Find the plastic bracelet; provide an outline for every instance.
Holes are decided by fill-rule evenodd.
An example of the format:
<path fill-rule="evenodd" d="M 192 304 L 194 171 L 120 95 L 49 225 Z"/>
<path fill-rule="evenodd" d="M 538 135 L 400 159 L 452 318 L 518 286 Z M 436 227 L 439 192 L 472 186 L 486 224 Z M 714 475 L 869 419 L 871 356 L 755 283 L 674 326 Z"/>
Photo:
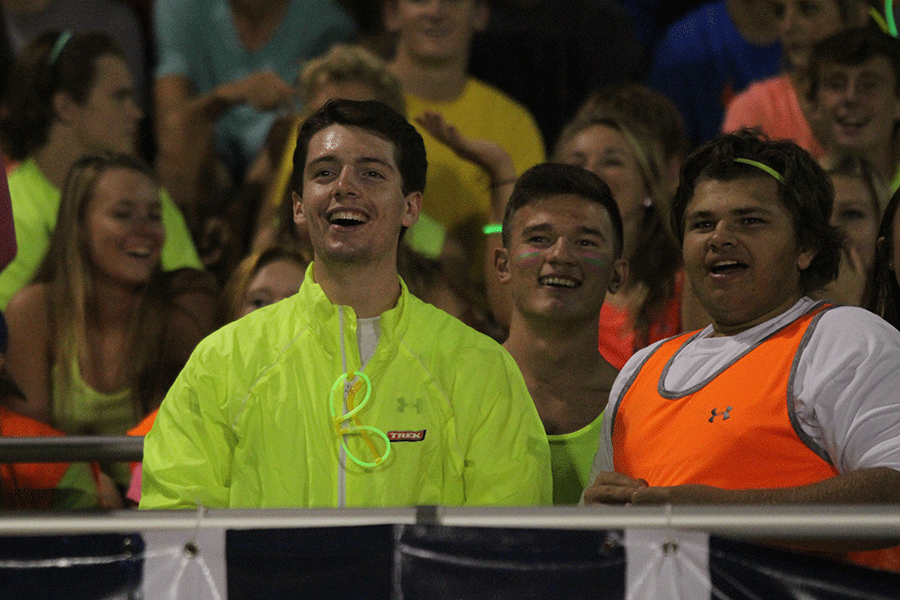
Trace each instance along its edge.
<path fill-rule="evenodd" d="M 893 0 L 885 0 L 885 19 L 887 22 L 890 34 L 897 38 L 898 35 L 898 31 L 894 15 L 893 6 Z"/>
<path fill-rule="evenodd" d="M 483 226 L 482 230 L 484 234 L 488 235 L 493 234 L 502 233 L 502 224 L 498 223 L 488 224 Z"/>

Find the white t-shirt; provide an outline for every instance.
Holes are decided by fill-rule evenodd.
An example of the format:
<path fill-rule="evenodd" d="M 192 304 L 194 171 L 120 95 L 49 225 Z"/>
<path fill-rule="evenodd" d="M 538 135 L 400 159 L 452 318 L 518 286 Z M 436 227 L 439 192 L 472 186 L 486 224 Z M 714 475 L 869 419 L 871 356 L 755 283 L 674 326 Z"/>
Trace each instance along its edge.
<path fill-rule="evenodd" d="M 380 335 L 380 316 L 368 318 L 357 318 L 357 339 L 359 347 L 362 368 L 364 369 L 370 358 L 374 355 Z"/>
<path fill-rule="evenodd" d="M 840 473 L 880 466 L 900 470 L 900 332 L 875 314 L 857 307 L 840 306 L 822 313 L 805 346 L 801 346 L 791 382 L 794 418 L 814 450 L 826 455 Z M 683 393 L 710 380 L 768 336 L 809 311 L 817 302 L 803 297 L 791 309 L 768 321 L 734 336 L 710 337 L 713 332 L 711 325 L 701 331 L 678 351 L 662 375 L 662 389 L 675 394 Z M 643 363 L 662 342 L 658 342 L 636 353 L 622 369 L 612 388 L 601 431 L 601 443 L 593 465 L 591 482 L 599 472 L 613 471 L 612 448 L 612 427 L 618 405 Z"/>

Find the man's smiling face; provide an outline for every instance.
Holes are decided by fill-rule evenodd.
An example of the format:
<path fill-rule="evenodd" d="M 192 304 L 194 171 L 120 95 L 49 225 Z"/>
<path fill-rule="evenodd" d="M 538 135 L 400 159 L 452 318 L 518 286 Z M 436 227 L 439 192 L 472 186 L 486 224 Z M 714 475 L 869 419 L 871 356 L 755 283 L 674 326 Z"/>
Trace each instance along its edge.
<path fill-rule="evenodd" d="M 885 56 L 875 56 L 860 65 L 825 64 L 821 69 L 820 77 L 821 81 L 817 96 L 821 116 L 828 128 L 831 143 L 838 149 L 849 152 L 863 152 L 877 150 L 892 146 L 895 127 L 900 118 L 900 98 L 897 94 L 897 85 L 890 61 Z"/>
<path fill-rule="evenodd" d="M 748 329 L 780 314 L 791 307 L 804 293 L 800 273 L 810 265 L 816 252 L 800 248 L 791 214 L 779 198 L 777 183 L 767 175 L 724 181 L 704 179 L 698 181 L 693 197 L 685 209 L 683 252 L 686 272 L 694 291 L 704 308 L 712 318 L 717 333 L 729 335 Z"/>
<path fill-rule="evenodd" d="M 496 264 L 500 280 L 508 286 L 516 309 L 523 315 L 555 319 L 592 319 L 598 316 L 607 291 L 615 292 L 624 280 L 627 270 L 626 262 L 616 257 L 616 233 L 606 208 L 599 203 L 573 194 L 557 194 L 533 201 L 518 209 L 512 221 L 509 246 L 498 253 Z"/>
<path fill-rule="evenodd" d="M 294 194 L 294 214 L 296 223 L 306 223 L 317 260 L 329 263 L 361 263 L 385 261 L 396 261 L 396 252 L 401 228 L 413 225 L 417 219 L 423 196 L 417 191 L 404 196 L 402 177 L 398 168 L 393 143 L 363 128 L 335 124 L 321 130 L 311 137 L 303 175 L 302 197 Z"/>

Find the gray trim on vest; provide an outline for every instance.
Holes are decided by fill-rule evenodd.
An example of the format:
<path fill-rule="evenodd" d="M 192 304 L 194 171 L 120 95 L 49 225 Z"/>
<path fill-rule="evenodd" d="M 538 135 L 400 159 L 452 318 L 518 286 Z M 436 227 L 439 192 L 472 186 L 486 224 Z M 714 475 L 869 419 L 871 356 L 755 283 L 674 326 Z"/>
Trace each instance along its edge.
<path fill-rule="evenodd" d="M 679 347 L 665 365 L 659 380 L 658 387 L 658 392 L 661 397 L 672 400 L 680 399 L 695 393 L 707 385 L 748 354 L 770 339 L 777 335 L 796 321 L 795 319 L 774 331 L 748 348 L 743 352 L 709 376 L 708 378 L 680 393 L 665 389 L 664 384 L 665 378 L 673 363 L 682 350 L 686 347 L 688 343 L 694 339 L 693 337 Z M 798 319 L 804 317 L 822 306 L 826 302 L 820 301 L 812 306 L 809 310 L 803 313 Z"/>
<path fill-rule="evenodd" d="M 614 429 L 616 416 L 622 402 L 636 379 L 647 362 L 664 343 L 665 342 L 659 344 L 656 350 L 648 354 L 634 371 L 623 388 L 610 418 L 610 427 L 611 433 Z M 700 331 L 698 331 L 691 335 L 685 343 L 689 342 L 699 335 Z"/>
<path fill-rule="evenodd" d="M 795 398 L 794 389 L 796 374 L 801 356 L 807 345 L 821 317 L 827 312 L 840 305 L 830 305 L 813 317 L 805 332 L 794 358 L 789 377 L 786 399 L 789 418 L 793 429 L 798 438 L 813 452 L 835 468 L 836 466 L 828 454 L 826 449 L 817 444 L 801 427 L 795 411 Z M 818 302 L 813 308 L 821 306 L 824 302 Z"/>

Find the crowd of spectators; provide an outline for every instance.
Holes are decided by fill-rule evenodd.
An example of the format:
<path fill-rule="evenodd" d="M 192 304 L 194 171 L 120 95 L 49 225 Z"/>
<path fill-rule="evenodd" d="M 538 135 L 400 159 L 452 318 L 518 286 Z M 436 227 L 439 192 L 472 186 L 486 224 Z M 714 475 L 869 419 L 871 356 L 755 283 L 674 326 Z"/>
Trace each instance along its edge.
<path fill-rule="evenodd" d="M 900 44 L 875 0 L 720 0 L 682 4 L 619 0 L 180 0 L 3 0 L 0 4 L 0 150 L 9 194 L 0 198 L 0 435 L 147 435 L 146 463 L 2 467 L 3 508 L 186 507 L 198 499 L 207 506 L 606 503 L 817 501 L 891 502 L 900 460 L 888 427 L 878 450 L 857 438 L 873 411 L 900 411 L 881 389 L 859 400 L 900 357 L 900 277 L 894 261 L 900 250 Z M 742 482 L 653 465 L 655 447 L 642 443 L 657 400 L 695 396 L 705 402 L 740 370 L 750 375 L 770 350 L 798 360 L 772 372 L 773 385 L 807 385 L 766 435 L 792 439 L 778 460 L 805 465 L 793 477 L 753 476 Z M 861 328 L 860 351 L 881 341 L 879 356 L 855 367 L 874 374 L 869 382 L 828 378 L 852 368 L 824 348 L 841 333 L 841 314 Z M 280 480 L 291 447 L 309 474 Z M 682 444 L 686 461 L 713 442 L 701 436 Z M 528 482 L 516 478 L 495 452 L 512 454 Z M 754 496 L 752 490 L 804 487 L 812 491 Z M 849 496 L 834 490 L 848 481 L 872 493 Z M 678 413 L 664 429 L 674 439 L 688 414 Z M 741 295 L 725 288 L 752 275 L 755 283 Z M 769 337 L 783 330 L 790 341 L 774 349 Z M 900 570 L 895 556 L 867 562 Z M 412 482 L 398 492 L 387 485 L 400 475 Z M 330 198 L 355 200 L 341 209 L 322 205 Z M 710 424 L 726 407 L 704 405 Z M 763 442 L 747 456 L 763 461 Z"/>

